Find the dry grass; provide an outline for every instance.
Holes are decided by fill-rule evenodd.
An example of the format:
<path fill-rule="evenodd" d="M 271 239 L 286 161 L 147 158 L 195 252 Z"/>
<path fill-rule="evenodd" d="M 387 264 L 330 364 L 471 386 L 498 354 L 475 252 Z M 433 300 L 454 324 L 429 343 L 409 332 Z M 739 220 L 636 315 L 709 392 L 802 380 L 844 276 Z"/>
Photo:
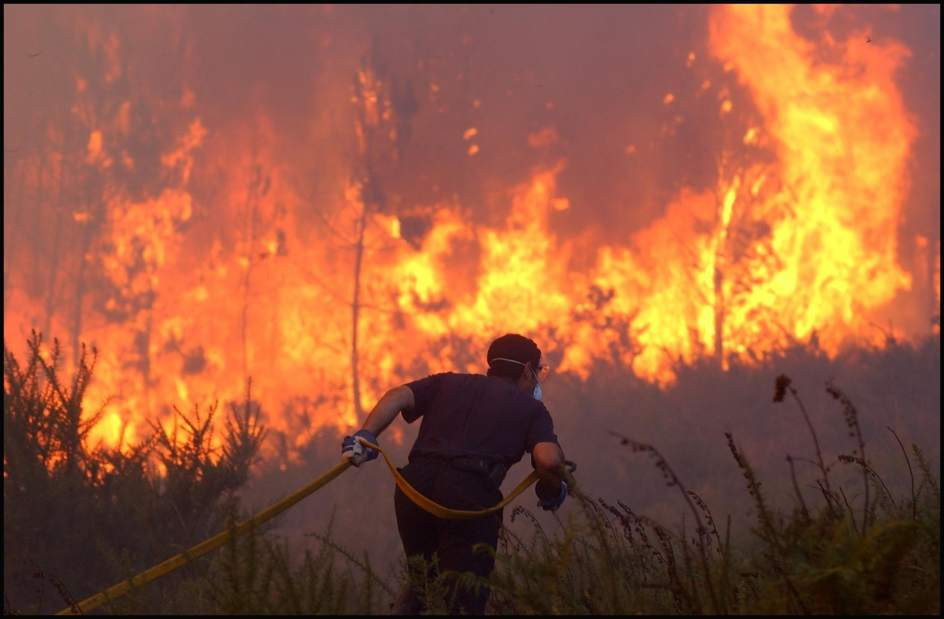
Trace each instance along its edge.
<path fill-rule="evenodd" d="M 642 514 L 622 500 L 591 496 L 577 486 L 567 509 L 548 526 L 523 506 L 512 510 L 511 522 L 527 523 L 525 535 L 503 528 L 496 556 L 496 570 L 487 582 L 467 574 L 429 572 L 424 565 L 401 565 L 399 572 L 376 571 L 368 554 L 351 552 L 336 541 L 334 527 L 310 536 L 316 546 L 297 550 L 265 529 L 231 542 L 221 551 L 102 609 L 106 612 L 334 614 L 387 612 L 409 574 L 420 575 L 424 601 L 429 612 L 446 612 L 456 585 L 491 588 L 489 612 L 500 614 L 540 614 L 940 613 L 940 486 L 934 468 L 917 444 L 908 448 L 891 427 L 910 480 L 899 493 L 868 456 L 859 411 L 847 393 L 832 382 L 825 385 L 851 440 L 850 452 L 824 450 L 808 410 L 790 378 L 781 374 L 774 383 L 774 402 L 791 397 L 810 436 L 812 458 L 786 455 L 793 508 L 780 508 L 732 431 L 726 434 L 731 476 L 740 474 L 754 510 L 750 536 L 741 533 L 686 484 L 659 447 L 616 433 L 613 450 L 625 447 L 650 459 L 669 492 L 678 494 L 685 508 L 672 526 Z M 64 384 L 57 375 L 57 346 L 50 358 L 39 355 L 40 337 L 34 335 L 25 366 L 5 350 L 4 383 L 4 613 L 56 611 L 197 541 L 242 517 L 232 492 L 244 484 L 265 430 L 249 390 L 245 402 L 231 407 L 223 454 L 211 454 L 211 420 L 216 408 L 179 415 L 179 437 L 156 428 L 150 440 L 125 453 L 85 450 L 82 439 L 95 422 L 82 421 L 81 402 L 95 362 L 84 355 L 76 376 Z M 159 480 L 147 465 L 156 456 L 169 472 Z M 844 466 L 862 476 L 839 479 Z M 811 463 L 812 469 L 797 470 L 795 463 Z"/>

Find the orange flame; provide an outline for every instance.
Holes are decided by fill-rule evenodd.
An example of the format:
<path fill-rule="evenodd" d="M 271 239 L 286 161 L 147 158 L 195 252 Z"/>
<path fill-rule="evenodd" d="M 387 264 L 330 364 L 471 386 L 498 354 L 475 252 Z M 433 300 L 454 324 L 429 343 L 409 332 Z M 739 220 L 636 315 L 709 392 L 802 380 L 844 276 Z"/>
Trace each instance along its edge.
<path fill-rule="evenodd" d="M 124 189 L 114 175 L 144 165 L 128 153 L 135 102 L 120 101 L 111 117 L 94 113 L 89 76 L 75 76 L 75 116 L 87 131 L 81 157 L 86 167 L 111 180 L 102 191 L 100 213 L 88 205 L 69 207 L 66 219 L 101 231 L 78 261 L 98 273 L 108 294 L 97 307 L 90 296 L 82 301 L 80 340 L 94 342 L 101 354 L 87 408 L 107 412 L 89 440 L 130 444 L 147 434 L 147 418 L 170 424 L 172 403 L 185 411 L 195 402 L 241 399 L 249 375 L 270 427 L 285 434 L 290 449 L 304 445 L 321 426 L 351 427 L 358 422 L 352 363 L 357 360 L 360 399 L 369 404 L 393 385 L 434 370 L 482 371 L 482 352 L 492 337 L 511 331 L 532 335 L 561 370 L 586 378 L 597 360 L 623 364 L 644 378 L 664 384 L 674 380 L 673 363 L 714 356 L 722 365 L 816 337 L 822 350 L 833 356 L 850 340 L 882 345 L 881 335 L 869 326 L 913 280 L 897 259 L 896 234 L 908 186 L 906 163 L 916 133 L 893 75 L 909 51 L 896 41 L 866 45 L 856 32 L 843 41 L 829 40 L 831 61 L 820 58 L 818 44 L 795 33 L 787 6 L 714 6 L 709 23 L 708 53 L 748 94 L 757 116 L 719 156 L 717 184 L 709 190 L 681 189 L 668 201 L 663 215 L 621 243 L 602 244 L 589 233 L 566 238 L 555 232 L 555 219 L 573 208 L 557 182 L 567 160 L 536 166 L 528 179 L 495 195 L 508 215 L 473 226 L 458 198 L 407 208 L 381 208 L 363 174 L 340 177 L 338 196 L 325 198 L 313 216 L 291 163 L 278 154 L 276 131 L 263 111 L 239 130 L 212 126 L 199 116 L 200 94 L 185 86 L 176 101 L 178 135 L 158 157 L 162 187 L 144 197 Z M 363 158 L 380 139 L 388 146 L 398 140 L 393 106 L 383 80 L 363 67 L 355 73 L 356 151 Z M 31 325 L 68 334 L 74 325 L 64 311 L 52 312 L 43 293 L 15 284 L 6 290 L 5 341 L 15 349 Z M 119 39 L 90 27 L 88 43 L 104 55 L 102 83 L 113 84 L 124 74 Z M 524 146 L 544 155 L 562 139 L 553 126 L 530 133 Z M 719 118 L 748 113 L 724 87 L 710 104 Z M 458 147 L 481 160 L 479 128 L 466 126 Z M 193 174 L 200 162 L 214 162 L 220 176 L 209 180 Z M 353 299 L 357 301 L 359 344 L 353 351 Z M 427 94 L 438 102 L 445 88 L 429 82 Z M 683 94 L 665 93 L 662 102 L 674 109 Z M 699 94 L 713 87 L 707 78 L 691 85 Z M 36 167 L 29 161 L 14 172 L 26 178 Z"/>

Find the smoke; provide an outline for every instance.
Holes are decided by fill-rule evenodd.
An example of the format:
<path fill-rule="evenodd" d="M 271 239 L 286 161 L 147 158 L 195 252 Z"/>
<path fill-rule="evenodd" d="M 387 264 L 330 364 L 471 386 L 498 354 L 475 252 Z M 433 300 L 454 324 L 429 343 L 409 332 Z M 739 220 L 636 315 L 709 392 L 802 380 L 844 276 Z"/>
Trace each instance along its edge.
<path fill-rule="evenodd" d="M 621 241 L 659 215 L 680 187 L 709 188 L 717 176 L 714 161 L 726 132 L 740 136 L 738 125 L 718 118 L 715 107 L 704 103 L 723 87 L 737 87 L 705 52 L 707 7 L 627 7 L 429 6 L 239 6 L 77 7 L 5 7 L 5 169 L 47 142 L 47 123 L 75 99 L 74 75 L 92 79 L 116 65 L 123 72 L 116 82 L 90 85 L 157 106 L 177 101 L 190 88 L 196 100 L 194 111 L 209 129 L 207 147 L 251 129 L 261 111 L 271 123 L 272 148 L 294 171 L 299 190 L 315 196 L 336 191 L 353 151 L 349 97 L 352 73 L 367 59 L 377 72 L 396 81 L 415 101 L 413 126 L 399 163 L 384 181 L 407 204 L 432 204 L 454 194 L 483 222 L 490 216 L 487 207 L 504 208 L 500 191 L 525 177 L 534 165 L 567 159 L 559 184 L 573 208 L 554 216 L 554 230 L 571 236 L 589 228 L 602 243 Z M 907 6 L 895 11 L 863 7 L 834 11 L 826 25 L 839 36 L 851 27 L 872 24 L 875 39 L 897 38 L 913 51 L 899 78 L 921 134 L 912 160 L 916 178 L 901 231 L 903 252 L 912 252 L 914 233 L 933 234 L 932 245 L 938 241 L 939 199 L 939 24 L 934 7 Z M 812 10 L 798 8 L 794 19 L 801 32 L 814 38 Z M 528 136 L 549 128 L 556 138 L 539 147 L 528 146 Z M 479 153 L 470 158 L 462 134 L 475 126 Z M 207 180 L 217 169 L 207 156 L 198 163 L 198 175 Z M 33 239 L 40 253 L 51 243 L 48 230 Z M 713 82 L 709 93 L 698 92 L 704 79 Z M 6 212 L 27 206 L 7 201 Z M 662 103 L 667 92 L 675 95 L 671 105 Z M 154 149 L 154 143 L 140 143 L 141 150 Z"/>
<path fill-rule="evenodd" d="M 556 195 L 567 197 L 567 206 L 548 213 L 548 230 L 561 240 L 574 242 L 569 268 L 586 273 L 600 245 L 627 246 L 633 235 L 663 215 L 683 188 L 695 194 L 716 187 L 720 153 L 743 150 L 742 137 L 761 117 L 746 87 L 707 49 L 710 7 L 428 6 L 14 6 L 4 7 L 4 299 L 18 313 L 4 321 L 5 340 L 16 346 L 29 326 L 88 340 L 155 307 L 169 307 L 192 294 L 230 303 L 242 283 L 228 286 L 225 299 L 202 291 L 206 273 L 173 283 L 159 268 L 170 261 L 187 275 L 195 264 L 226 270 L 225 258 L 238 254 L 299 256 L 301 248 L 322 250 L 321 263 L 309 267 L 304 283 L 326 276 L 321 303 L 341 308 L 350 302 L 350 283 L 331 272 L 350 273 L 351 251 L 329 249 L 349 202 L 346 192 L 362 166 L 353 94 L 358 73 L 368 70 L 385 85 L 392 106 L 393 154 L 374 164 L 381 212 L 397 213 L 400 236 L 416 248 L 426 239 L 437 211 L 450 204 L 465 223 L 501 227 L 515 208 L 512 193 L 538 169 L 558 169 Z M 793 26 L 830 63 L 827 33 L 836 40 L 866 28 L 877 46 L 899 40 L 911 53 L 896 76 L 918 133 L 909 165 L 909 194 L 897 229 L 899 261 L 913 275 L 911 290 L 900 293 L 885 315 L 911 333 L 923 333 L 937 306 L 932 284 L 939 275 L 939 21 L 936 7 L 794 9 Z M 179 351 L 184 369 L 214 366 L 206 341 L 183 341 L 185 328 L 141 319 L 126 327 L 141 332 L 130 364 L 147 375 L 152 347 Z M 107 213 L 128 209 L 127 227 L 161 195 L 172 205 L 166 220 L 146 230 L 164 236 L 141 247 L 140 235 L 113 235 Z M 458 291 L 474 284 L 479 240 L 462 237 L 442 254 Z M 265 224 L 273 229 L 270 251 L 244 241 Z M 124 260 L 101 269 L 87 258 L 121 251 Z M 325 319 L 330 331 L 346 331 L 341 311 Z M 345 342 L 329 342 L 331 360 L 348 355 Z M 732 113 L 718 112 L 730 100 Z"/>

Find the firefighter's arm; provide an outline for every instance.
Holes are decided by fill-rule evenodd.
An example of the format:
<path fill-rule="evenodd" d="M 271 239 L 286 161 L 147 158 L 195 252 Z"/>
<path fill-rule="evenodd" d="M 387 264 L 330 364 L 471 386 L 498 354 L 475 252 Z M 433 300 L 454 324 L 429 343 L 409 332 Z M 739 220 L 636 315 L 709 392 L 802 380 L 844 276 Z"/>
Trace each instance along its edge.
<path fill-rule="evenodd" d="M 397 415 L 403 410 L 411 410 L 415 404 L 413 392 L 410 388 L 404 385 L 390 390 L 380 399 L 368 415 L 361 429 L 353 435 L 347 436 L 342 440 L 342 456 L 349 459 L 354 466 L 359 466 L 363 462 L 375 459 L 378 455 L 378 451 L 362 444 L 359 439 L 378 445 L 377 436 L 385 430 Z"/>
<path fill-rule="evenodd" d="M 403 384 L 386 392 L 373 408 L 363 424 L 363 429 L 377 436 L 385 430 L 402 410 L 412 410 L 415 404 L 413 391 Z"/>
<path fill-rule="evenodd" d="M 535 491 L 539 499 L 539 505 L 545 509 L 555 510 L 563 503 L 567 493 L 567 487 L 562 475 L 565 462 L 563 453 L 559 445 L 554 442 L 540 442 L 535 444 L 531 456 L 533 465 L 540 478 L 535 487 Z"/>
<path fill-rule="evenodd" d="M 559 445 L 555 442 L 537 442 L 532 449 L 532 465 L 541 477 L 550 481 L 559 481 L 561 478 L 559 471 L 564 464 L 564 455 Z"/>

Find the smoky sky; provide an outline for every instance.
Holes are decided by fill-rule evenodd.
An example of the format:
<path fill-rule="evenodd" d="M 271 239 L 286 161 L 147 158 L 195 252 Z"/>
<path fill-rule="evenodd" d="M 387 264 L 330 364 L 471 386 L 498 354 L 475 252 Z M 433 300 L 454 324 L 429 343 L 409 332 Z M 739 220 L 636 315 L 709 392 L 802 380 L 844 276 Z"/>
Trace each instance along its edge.
<path fill-rule="evenodd" d="M 224 151 L 231 135 L 249 128 L 260 110 L 271 120 L 273 150 L 292 170 L 298 193 L 317 203 L 317 196 L 339 191 L 353 152 L 351 97 L 353 77 L 359 67 L 370 66 L 397 94 L 405 128 L 399 160 L 382 174 L 386 188 L 399 205 L 434 204 L 455 195 L 476 221 L 489 222 L 506 215 L 508 188 L 527 179 L 532 168 L 566 160 L 558 191 L 570 199 L 573 208 L 554 215 L 550 224 L 562 237 L 590 228 L 601 242 L 626 242 L 632 232 L 655 219 L 680 187 L 709 188 L 716 180 L 715 155 L 756 118 L 749 97 L 706 51 L 709 6 L 425 5 L 296 6 L 292 5 L 4 6 L 4 223 L 12 223 L 10 212 L 28 205 L 9 196 L 10 174 L 17 161 L 45 147 L 49 126 L 73 123 L 67 109 L 75 96 L 75 76 L 82 75 L 101 100 L 130 98 L 139 113 L 158 115 L 190 89 L 196 100 L 194 110 L 208 129 L 206 153 L 198 154 L 192 189 L 202 205 L 213 208 L 213 178 L 226 171 L 210 154 Z M 896 38 L 912 50 L 897 79 L 919 131 L 909 168 L 913 179 L 900 234 L 908 239 L 919 233 L 938 239 L 940 190 L 940 6 L 903 6 L 895 10 L 870 7 L 841 8 L 827 23 L 836 37 L 867 24 L 875 39 Z M 740 113 L 721 121 L 713 95 L 721 87 L 731 88 Z M 793 14 L 795 28 L 804 36 L 817 36 L 809 7 L 798 7 Z M 167 147 L 167 127 L 155 127 L 153 140 L 139 140 L 140 151 Z M 528 137 L 550 126 L 557 138 L 542 146 L 529 146 Z M 470 158 L 462 133 L 476 127 L 479 153 Z M 122 76 L 112 83 L 101 80 L 111 61 L 119 64 Z M 109 59 L 100 42 L 113 37 L 118 43 L 117 59 Z M 705 78 L 713 83 L 709 96 L 694 96 Z M 33 241 L 39 251 L 48 241 L 41 231 Z M 676 97 L 673 106 L 662 103 L 667 92 Z"/>

